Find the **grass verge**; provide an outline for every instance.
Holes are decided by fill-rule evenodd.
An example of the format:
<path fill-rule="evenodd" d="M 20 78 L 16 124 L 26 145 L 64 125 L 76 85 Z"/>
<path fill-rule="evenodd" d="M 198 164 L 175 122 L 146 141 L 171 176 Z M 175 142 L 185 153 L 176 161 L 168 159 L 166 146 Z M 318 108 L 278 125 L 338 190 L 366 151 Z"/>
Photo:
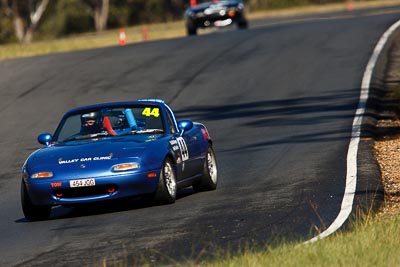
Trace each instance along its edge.
<path fill-rule="evenodd" d="M 30 44 L 8 44 L 0 46 L 0 59 L 7 59 L 55 53 L 81 50 L 113 46 L 119 45 L 119 29 L 115 29 L 113 30 L 109 30 L 99 33 L 91 33 L 81 34 L 59 39 L 34 42 Z M 171 22 L 171 23 L 144 25 L 137 26 L 124 29 L 126 34 L 126 44 L 130 44 L 145 41 L 144 36 L 147 30 L 147 40 L 153 40 L 166 39 L 180 37 L 185 35 L 185 31 L 183 22 Z"/>
<path fill-rule="evenodd" d="M 400 266 L 400 243 L 398 237 L 400 234 L 400 219 L 397 217 L 385 216 L 386 217 L 379 216 L 367 219 L 368 215 L 365 218 L 358 220 L 349 227 L 349 231 L 343 231 L 337 232 L 326 238 L 320 241 L 307 244 L 294 242 L 276 241 L 277 246 L 268 246 L 262 249 L 256 249 L 248 248 L 243 250 L 243 252 L 235 253 L 231 251 L 217 251 L 213 260 L 207 261 L 203 261 L 201 255 L 195 259 L 182 262 L 176 262 L 172 259 L 167 260 L 166 266 L 193 267 L 201 266 L 206 267 L 245 267 L 249 266 L 254 267 L 275 267 L 322 266 L 326 267 L 349 266 L 358 266 L 367 267 L 372 266 Z M 130 255 L 126 252 L 128 256 L 124 259 L 112 260 L 104 258 L 100 265 L 105 266 L 138 266 L 136 265 L 130 265 L 126 262 Z M 145 259 L 139 266 L 159 266 L 154 262 L 148 262 L 149 259 Z"/>
<path fill-rule="evenodd" d="M 228 266 L 232 267 L 251 266 L 325 266 L 400 266 L 400 258 L 398 237 L 400 234 L 400 221 L 398 218 L 392 219 L 377 218 L 369 221 L 365 221 L 354 226 L 351 232 L 338 232 L 320 242 L 316 242 L 311 244 L 305 244 L 283 243 L 279 247 L 271 248 L 267 248 L 263 251 L 248 251 L 240 255 L 235 256 L 229 255 L 222 255 L 219 260 L 209 263 L 204 263 L 200 266 L 217 267 Z M 200 263 L 190 262 L 183 265 L 197 266 Z"/>

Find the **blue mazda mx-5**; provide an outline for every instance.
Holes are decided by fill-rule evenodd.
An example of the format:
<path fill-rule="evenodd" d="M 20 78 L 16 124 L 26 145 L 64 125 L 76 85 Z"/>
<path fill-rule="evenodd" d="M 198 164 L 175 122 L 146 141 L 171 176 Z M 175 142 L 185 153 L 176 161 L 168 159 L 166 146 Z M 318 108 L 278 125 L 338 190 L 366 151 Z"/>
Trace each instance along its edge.
<path fill-rule="evenodd" d="M 21 187 L 21 197 L 22 207 L 25 217 L 30 220 L 41 220 L 49 217 L 52 206 L 59 205 L 67 206 L 135 196 L 147 194 L 153 196 L 155 201 L 163 203 L 174 203 L 178 189 L 190 186 L 196 191 L 217 189 L 217 166 L 210 136 L 204 125 L 187 120 L 177 121 L 171 108 L 161 100 L 153 99 L 145 99 L 137 101 L 99 104 L 74 109 L 65 113 L 54 134 L 45 133 L 38 135 L 38 141 L 45 146 L 32 153 L 23 165 L 23 175 Z"/>

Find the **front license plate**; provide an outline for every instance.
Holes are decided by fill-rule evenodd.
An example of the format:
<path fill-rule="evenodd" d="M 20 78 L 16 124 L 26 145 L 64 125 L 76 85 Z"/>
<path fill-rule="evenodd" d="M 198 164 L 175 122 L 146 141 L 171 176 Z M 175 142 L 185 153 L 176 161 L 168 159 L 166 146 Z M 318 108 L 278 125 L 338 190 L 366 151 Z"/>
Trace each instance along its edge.
<path fill-rule="evenodd" d="M 70 187 L 82 187 L 95 186 L 95 179 L 91 178 L 89 179 L 84 179 L 74 180 L 70 180 Z"/>

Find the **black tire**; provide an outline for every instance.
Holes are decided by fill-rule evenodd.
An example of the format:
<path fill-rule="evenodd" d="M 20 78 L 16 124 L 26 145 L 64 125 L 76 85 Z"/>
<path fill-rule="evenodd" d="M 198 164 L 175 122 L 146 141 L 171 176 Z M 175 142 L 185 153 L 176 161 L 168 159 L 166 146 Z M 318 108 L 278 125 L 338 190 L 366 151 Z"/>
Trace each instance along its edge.
<path fill-rule="evenodd" d="M 246 19 L 242 19 L 240 20 L 239 21 L 237 25 L 239 30 L 240 29 L 247 29 L 248 27 L 248 23 Z"/>
<path fill-rule="evenodd" d="M 196 26 L 192 25 L 187 25 L 187 33 L 189 36 L 196 35 L 197 35 L 197 30 Z"/>
<path fill-rule="evenodd" d="M 45 205 L 36 205 L 32 204 L 32 203 L 26 189 L 24 182 L 22 182 L 21 185 L 21 202 L 22 208 L 25 218 L 31 221 L 35 221 L 48 219 L 50 215 L 51 211 L 51 206 Z"/>
<path fill-rule="evenodd" d="M 159 203 L 166 204 L 170 204 L 175 202 L 176 198 L 177 186 L 176 181 L 176 177 L 173 164 L 171 160 L 167 157 L 164 162 L 163 166 L 161 170 L 159 181 L 156 193 L 155 194 L 154 200 Z"/>
<path fill-rule="evenodd" d="M 196 191 L 204 191 L 215 190 L 217 187 L 218 179 L 217 164 L 215 154 L 211 145 L 209 145 L 208 148 L 206 158 L 204 164 L 204 173 L 200 181 L 194 184 L 193 185 L 193 189 Z"/>

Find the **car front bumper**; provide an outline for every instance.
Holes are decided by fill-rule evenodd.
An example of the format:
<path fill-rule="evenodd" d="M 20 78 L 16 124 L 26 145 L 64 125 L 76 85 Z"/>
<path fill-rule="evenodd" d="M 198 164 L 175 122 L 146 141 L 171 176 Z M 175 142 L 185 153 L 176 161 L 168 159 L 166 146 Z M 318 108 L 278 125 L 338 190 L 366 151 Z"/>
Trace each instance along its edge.
<path fill-rule="evenodd" d="M 150 172 L 130 173 L 99 177 L 94 177 L 95 185 L 91 186 L 73 187 L 70 186 L 70 179 L 61 180 L 47 179 L 40 180 L 36 179 L 26 179 L 25 183 L 28 194 L 31 200 L 34 205 L 68 205 L 81 204 L 115 199 L 138 196 L 155 192 L 159 181 L 160 170 L 156 170 Z M 149 178 L 147 174 L 152 173 L 154 177 Z"/>
<path fill-rule="evenodd" d="M 234 15 L 230 16 L 228 13 L 224 13 L 224 15 L 221 15 L 217 13 L 208 15 L 191 17 L 187 19 L 187 24 L 193 25 L 194 26 L 198 28 L 217 27 L 226 26 L 233 23 L 244 20 L 244 15 L 242 11 L 235 11 Z M 226 23 L 229 21 L 231 23 Z"/>

